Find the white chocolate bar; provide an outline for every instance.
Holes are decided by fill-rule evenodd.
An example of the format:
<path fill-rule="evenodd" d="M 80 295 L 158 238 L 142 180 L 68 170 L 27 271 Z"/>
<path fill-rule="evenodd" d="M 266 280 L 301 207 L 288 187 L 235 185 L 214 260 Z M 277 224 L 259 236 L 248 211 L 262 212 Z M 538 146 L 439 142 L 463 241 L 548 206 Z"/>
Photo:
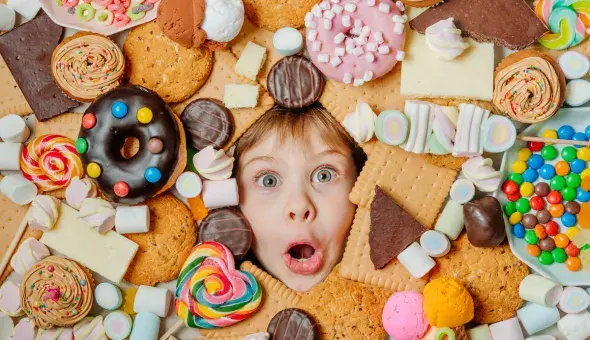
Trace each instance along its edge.
<path fill-rule="evenodd" d="M 557 283 L 539 275 L 534 274 L 530 274 L 521 281 L 519 288 L 519 294 L 522 299 L 549 307 L 553 307 L 557 305 L 564 288 Z"/>
<path fill-rule="evenodd" d="M 256 107 L 258 101 L 259 91 L 260 85 L 236 84 L 226 84 L 224 90 L 224 94 L 223 101 L 225 106 L 230 109 L 235 108 L 252 108 Z"/>
<path fill-rule="evenodd" d="M 113 231 L 109 231 L 101 235 L 88 224 L 79 218 L 79 212 L 65 204 L 61 204 L 59 218 L 53 229 L 44 233 L 40 241 L 51 248 L 84 265 L 93 271 L 116 283 L 120 282 L 127 270 L 129 265 L 138 249 L 138 244 Z"/>
<path fill-rule="evenodd" d="M 246 45 L 239 58 L 235 65 L 235 69 L 236 73 L 241 75 L 252 80 L 256 80 L 256 78 L 265 61 L 267 56 L 267 52 L 265 48 L 253 42 L 249 41 Z M 295 32 L 299 33 L 298 31 Z"/>

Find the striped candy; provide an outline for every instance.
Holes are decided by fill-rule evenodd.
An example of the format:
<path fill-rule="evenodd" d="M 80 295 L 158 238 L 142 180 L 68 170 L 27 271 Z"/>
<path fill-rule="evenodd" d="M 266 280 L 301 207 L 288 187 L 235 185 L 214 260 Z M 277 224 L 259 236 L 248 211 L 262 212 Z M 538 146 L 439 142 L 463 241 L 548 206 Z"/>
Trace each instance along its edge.
<path fill-rule="evenodd" d="M 261 300 L 261 287 L 251 273 L 244 271 L 236 270 L 233 255 L 227 247 L 217 242 L 203 242 L 195 247 L 185 262 L 177 281 L 176 292 L 175 310 L 178 315 L 188 327 L 208 329 L 226 327 L 245 319 L 258 310 Z"/>
<path fill-rule="evenodd" d="M 20 162 L 21 172 L 26 179 L 36 184 L 41 191 L 50 191 L 65 187 L 69 184 L 72 178 L 76 176 L 82 177 L 84 173 L 82 164 L 73 142 L 71 139 L 59 135 L 49 134 L 35 138 L 27 147 L 22 150 Z"/>
<path fill-rule="evenodd" d="M 551 32 L 544 35 L 538 40 L 541 44 L 550 49 L 561 50 L 577 45 L 585 39 L 586 35 L 586 30 L 590 25 L 590 0 L 535 0 L 534 5 L 536 14 L 549 28 Z"/>

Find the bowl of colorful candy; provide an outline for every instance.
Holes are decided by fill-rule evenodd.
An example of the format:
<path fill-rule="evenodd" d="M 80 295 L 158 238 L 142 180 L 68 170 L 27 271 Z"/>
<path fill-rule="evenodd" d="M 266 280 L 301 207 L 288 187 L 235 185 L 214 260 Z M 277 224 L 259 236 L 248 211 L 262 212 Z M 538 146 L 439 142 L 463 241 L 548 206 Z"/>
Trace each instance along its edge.
<path fill-rule="evenodd" d="M 159 0 L 40 0 L 40 4 L 49 17 L 60 26 L 72 28 L 83 31 L 88 31 L 106 35 L 111 35 L 141 24 L 154 20 L 156 17 Z"/>
<path fill-rule="evenodd" d="M 565 285 L 590 285 L 590 148 L 585 146 L 518 141 L 504 154 L 501 169 L 504 175 L 502 185 L 495 194 L 502 205 L 504 212 L 509 243 L 512 251 L 517 257 L 538 272 Z M 547 121 L 535 124 L 526 129 L 521 135 L 587 142 L 590 138 L 590 108 L 566 108 Z"/>

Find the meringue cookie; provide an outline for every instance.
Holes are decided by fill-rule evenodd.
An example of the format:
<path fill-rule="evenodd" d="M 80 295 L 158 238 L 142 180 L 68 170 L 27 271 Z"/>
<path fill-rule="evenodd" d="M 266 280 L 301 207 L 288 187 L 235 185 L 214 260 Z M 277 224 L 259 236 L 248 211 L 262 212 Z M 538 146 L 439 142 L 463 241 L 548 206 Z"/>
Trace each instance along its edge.
<path fill-rule="evenodd" d="M 23 275 L 34 265 L 39 261 L 50 255 L 48 248 L 42 243 L 34 238 L 30 237 L 23 242 L 12 257 L 10 263 L 11 266 L 18 275 Z"/>
<path fill-rule="evenodd" d="M 38 195 L 33 201 L 31 207 L 31 212 L 28 218 L 28 223 L 31 228 L 46 231 L 52 229 L 56 222 L 59 214 L 58 211 L 61 201 L 54 197 L 45 195 Z"/>
<path fill-rule="evenodd" d="M 356 111 L 348 114 L 342 123 L 344 127 L 359 144 L 365 143 L 371 140 L 374 135 L 376 115 L 368 104 L 363 102 L 359 102 L 356 107 Z"/>
<path fill-rule="evenodd" d="M 99 198 L 88 198 L 83 200 L 80 210 L 80 218 L 97 229 L 100 234 L 105 233 L 113 228 L 114 224 L 116 211 L 109 202 Z"/>
<path fill-rule="evenodd" d="M 234 157 L 228 157 L 223 150 L 215 150 L 213 144 L 195 154 L 193 158 L 193 164 L 199 174 L 203 177 L 209 180 L 225 180 L 231 178 L 234 161 Z"/>
<path fill-rule="evenodd" d="M 464 176 L 474 184 L 480 191 L 487 192 L 494 192 L 500 184 L 502 177 L 501 172 L 497 171 L 493 168 L 493 162 L 491 159 L 478 156 L 469 159 L 463 164 L 462 168 Z"/>
<path fill-rule="evenodd" d="M 81 179 L 75 175 L 71 181 L 65 192 L 66 203 L 79 211 L 82 201 L 87 198 L 95 198 L 97 195 L 97 191 L 96 186 L 92 180 L 88 178 Z"/>
<path fill-rule="evenodd" d="M 441 20 L 427 28 L 425 31 L 425 40 L 427 45 L 440 59 L 447 60 L 452 60 L 464 52 L 470 45 L 464 41 L 461 35 L 461 30 L 457 29 L 454 23 L 454 18 L 449 18 L 445 20 Z"/>
<path fill-rule="evenodd" d="M 235 38 L 239 33 L 244 22 L 244 16 L 245 12 L 243 4 L 241 0 L 206 0 L 205 16 L 200 26 L 207 34 L 207 39 L 219 42 L 228 42 Z"/>

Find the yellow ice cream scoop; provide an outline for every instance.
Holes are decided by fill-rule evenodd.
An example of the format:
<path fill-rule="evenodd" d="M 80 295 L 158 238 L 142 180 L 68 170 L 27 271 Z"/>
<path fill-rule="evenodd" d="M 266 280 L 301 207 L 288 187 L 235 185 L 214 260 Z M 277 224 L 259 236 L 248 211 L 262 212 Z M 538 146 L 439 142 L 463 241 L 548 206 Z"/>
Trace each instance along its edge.
<path fill-rule="evenodd" d="M 460 284 L 456 281 L 450 278 L 441 278 L 430 281 L 425 287 L 423 292 L 424 300 L 424 310 L 427 318 L 430 324 L 437 327 L 457 327 L 465 324 L 472 320 L 474 316 L 474 304 L 473 299 L 467 290 Z"/>

